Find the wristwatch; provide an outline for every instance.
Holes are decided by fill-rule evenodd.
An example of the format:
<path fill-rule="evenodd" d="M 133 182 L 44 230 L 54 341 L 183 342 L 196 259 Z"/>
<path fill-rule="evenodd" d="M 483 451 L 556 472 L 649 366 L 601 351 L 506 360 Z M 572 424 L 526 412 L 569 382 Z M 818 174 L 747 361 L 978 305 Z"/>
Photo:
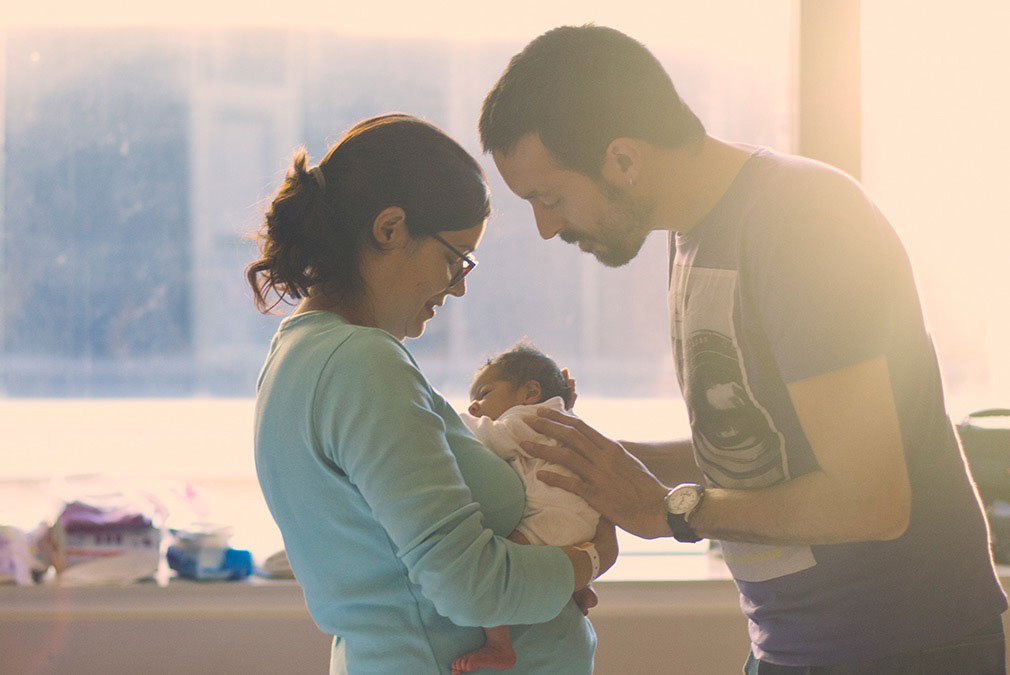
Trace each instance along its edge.
<path fill-rule="evenodd" d="M 675 539 L 681 542 L 692 543 L 699 541 L 701 537 L 691 528 L 687 521 L 689 514 L 701 504 L 705 491 L 704 486 L 696 483 L 683 483 L 671 489 L 664 498 L 668 525 Z"/>

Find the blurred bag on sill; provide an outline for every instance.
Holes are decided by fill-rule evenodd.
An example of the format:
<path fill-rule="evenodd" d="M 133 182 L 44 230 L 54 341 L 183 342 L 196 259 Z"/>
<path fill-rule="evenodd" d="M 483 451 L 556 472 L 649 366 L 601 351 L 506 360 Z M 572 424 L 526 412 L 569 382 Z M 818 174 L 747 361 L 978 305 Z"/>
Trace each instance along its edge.
<path fill-rule="evenodd" d="M 962 444 L 965 456 L 984 505 L 988 507 L 998 500 L 1010 503 L 1010 409 L 994 408 L 970 413 L 957 427 Z"/>
<path fill-rule="evenodd" d="M 997 563 L 1010 565 L 1010 409 L 994 408 L 971 413 L 957 427 L 966 459 L 982 500 L 989 524 L 994 558 Z"/>

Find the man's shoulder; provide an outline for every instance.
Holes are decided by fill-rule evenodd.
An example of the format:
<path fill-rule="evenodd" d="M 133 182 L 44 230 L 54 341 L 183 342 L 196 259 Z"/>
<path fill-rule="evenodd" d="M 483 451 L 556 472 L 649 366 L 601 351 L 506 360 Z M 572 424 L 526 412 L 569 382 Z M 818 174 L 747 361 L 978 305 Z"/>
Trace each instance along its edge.
<path fill-rule="evenodd" d="M 848 193 L 854 196 L 863 194 L 863 188 L 852 176 L 834 166 L 819 160 L 804 156 L 786 153 L 764 147 L 756 147 L 746 167 L 751 181 L 762 189 L 754 192 L 756 197 L 764 197 L 766 202 L 779 201 L 786 197 L 791 201 L 809 201 L 815 203 L 828 192 L 834 192 L 840 195 Z"/>
<path fill-rule="evenodd" d="M 859 231 L 864 230 L 875 231 L 882 218 L 878 210 L 860 183 L 840 169 L 811 158 L 778 152 L 767 148 L 758 148 L 747 165 L 748 174 L 739 195 L 740 223 L 746 223 L 747 239 L 764 239 L 770 242 L 805 236 L 812 228 Z"/>

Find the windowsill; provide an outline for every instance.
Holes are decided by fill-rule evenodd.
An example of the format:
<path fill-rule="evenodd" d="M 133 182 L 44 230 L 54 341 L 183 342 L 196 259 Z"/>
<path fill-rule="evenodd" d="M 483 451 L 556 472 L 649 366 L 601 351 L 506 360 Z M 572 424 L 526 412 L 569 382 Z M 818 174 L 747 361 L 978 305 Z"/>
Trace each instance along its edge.
<path fill-rule="evenodd" d="M 0 623 L 21 619 L 100 620 L 104 619 L 183 618 L 211 619 L 252 617 L 261 618 L 304 618 L 307 614 L 301 589 L 295 580 L 251 578 L 237 582 L 197 582 L 173 577 L 163 585 L 153 582 L 143 582 L 124 585 L 65 585 L 55 582 L 26 586 L 0 586 Z M 674 603 L 683 610 L 686 605 L 709 611 L 718 608 L 740 611 L 736 588 L 724 567 L 705 572 L 705 555 L 674 556 L 673 564 L 676 570 L 663 580 L 609 574 L 593 585 L 602 601 L 594 613 L 620 613 L 630 609 Z M 699 564 L 691 563 L 682 566 L 683 559 L 696 559 Z"/>
<path fill-rule="evenodd" d="M 142 670 L 161 673 L 196 672 L 326 672 L 331 638 L 320 633 L 307 614 L 301 589 L 295 581 L 252 579 L 241 582 L 196 582 L 174 579 L 165 584 L 141 583 L 124 586 L 63 586 L 53 583 L 33 587 L 0 587 L 0 651 L 14 671 L 100 673 Z M 738 591 L 719 560 L 707 555 L 667 556 L 674 568 L 666 581 L 601 579 L 594 586 L 600 602 L 589 614 L 599 638 L 595 672 L 605 675 L 628 672 L 669 672 L 673 663 L 677 672 L 708 674 L 738 672 L 748 649 L 747 622 L 740 610 Z M 1003 588 L 1010 587 L 1010 568 L 999 568 Z"/>

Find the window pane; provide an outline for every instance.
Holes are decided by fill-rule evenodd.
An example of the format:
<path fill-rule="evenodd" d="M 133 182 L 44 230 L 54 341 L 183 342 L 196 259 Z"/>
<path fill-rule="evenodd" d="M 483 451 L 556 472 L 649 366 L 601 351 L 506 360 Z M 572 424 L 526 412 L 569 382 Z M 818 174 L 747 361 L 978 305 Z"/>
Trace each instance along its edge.
<path fill-rule="evenodd" d="M 863 76 L 863 152 L 865 181 L 907 246 L 939 358 L 951 414 L 958 418 L 977 409 L 1010 406 L 1010 264 L 1010 238 L 1005 197 L 1010 177 L 1006 156 L 1010 151 L 1010 103 L 1006 83 L 1010 52 L 1005 30 L 1010 26 L 1010 3 L 980 2 L 970 11 L 928 3 L 909 13 L 894 3 L 862 3 Z"/>
<path fill-rule="evenodd" d="M 250 238 L 297 145 L 305 145 L 316 162 L 354 121 L 393 109 L 417 114 L 446 129 L 475 155 L 481 155 L 475 127 L 480 103 L 511 55 L 546 24 L 509 39 L 476 38 L 464 30 L 416 37 L 379 36 L 295 28 L 19 28 L 3 33 L 3 133 L 0 285 L 0 413 L 14 447 L 34 447 L 53 460 L 76 452 L 64 432 L 90 438 L 88 456 L 65 462 L 66 469 L 123 467 L 165 473 L 248 471 L 247 414 L 224 415 L 233 442 L 208 464 L 198 433 L 166 430 L 163 399 L 237 398 L 249 404 L 268 341 L 280 318 L 256 313 L 242 270 L 255 254 Z M 487 357 L 525 335 L 573 371 L 582 397 L 676 397 L 666 314 L 667 238 L 654 234 L 637 260 L 619 270 L 606 269 L 571 246 L 538 239 L 528 207 L 508 192 L 488 158 L 481 157 L 491 184 L 494 213 L 464 300 L 451 299 L 423 337 L 408 344 L 434 385 L 450 397 L 464 396 L 472 373 Z M 643 30 L 643 39 L 665 63 L 682 95 L 718 137 L 791 149 L 791 2 L 781 1 L 750 10 L 744 2 L 728 21 L 717 7 L 670 15 L 670 31 Z M 89 413 L 76 399 L 131 399 L 130 405 Z M 124 461 L 139 429 L 162 429 L 141 439 L 147 461 Z M 30 471 L 28 460 L 0 468 L 0 476 Z M 71 425 L 40 430 L 40 419 L 60 419 L 64 412 Z"/>

